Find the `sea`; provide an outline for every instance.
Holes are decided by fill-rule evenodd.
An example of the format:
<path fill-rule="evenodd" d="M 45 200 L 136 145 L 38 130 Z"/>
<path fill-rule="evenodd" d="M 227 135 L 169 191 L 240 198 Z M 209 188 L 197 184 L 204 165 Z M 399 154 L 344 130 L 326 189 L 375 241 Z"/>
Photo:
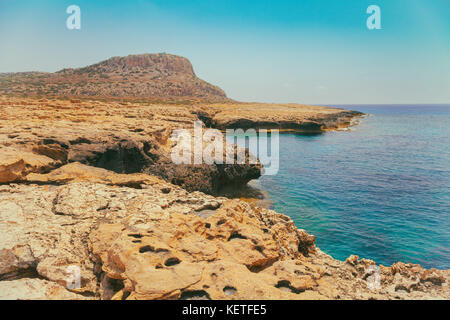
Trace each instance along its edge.
<path fill-rule="evenodd" d="M 280 134 L 279 147 L 279 172 L 275 175 L 263 176 L 255 182 L 270 198 L 273 209 L 291 217 L 297 226 L 316 236 L 316 244 L 320 249 L 338 260 L 344 260 L 352 254 L 373 260 L 377 263 L 388 266 L 398 261 L 417 263 L 427 268 L 450 269 L 450 105 L 335 105 L 347 109 L 360 111 L 368 115 L 358 120 L 358 124 L 345 131 L 332 131 L 319 134 Z"/>

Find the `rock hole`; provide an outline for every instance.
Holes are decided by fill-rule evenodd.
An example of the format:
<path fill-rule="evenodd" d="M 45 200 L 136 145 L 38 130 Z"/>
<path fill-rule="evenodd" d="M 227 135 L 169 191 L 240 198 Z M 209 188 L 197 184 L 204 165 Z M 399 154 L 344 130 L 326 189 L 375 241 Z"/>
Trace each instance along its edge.
<path fill-rule="evenodd" d="M 102 168 L 113 171 L 117 173 L 125 173 L 127 174 L 132 173 L 141 172 L 146 165 L 148 161 L 137 147 L 127 144 L 125 141 L 124 143 L 114 146 L 104 152 L 100 153 L 94 158 L 85 159 L 89 165 Z"/>
<path fill-rule="evenodd" d="M 113 296 L 124 288 L 123 280 L 110 278 L 105 274 L 104 273 L 104 277 L 100 284 L 103 292 L 102 291 L 101 299 L 104 300 L 110 300 Z"/>
<path fill-rule="evenodd" d="M 140 253 L 151 252 L 159 253 L 160 252 L 168 252 L 168 250 L 163 248 L 160 248 L 156 249 L 153 247 L 149 245 L 148 245 L 141 247 L 139 250 Z"/>
<path fill-rule="evenodd" d="M 209 295 L 206 291 L 202 290 L 199 290 L 195 291 L 184 291 L 181 295 L 180 300 L 211 300 Z"/>
<path fill-rule="evenodd" d="M 171 266 L 179 264 L 181 262 L 178 258 L 174 257 L 170 257 L 172 258 L 167 259 L 164 264 L 167 266 Z"/>
<path fill-rule="evenodd" d="M 43 139 L 41 142 L 43 145 L 56 144 L 61 146 L 62 148 L 67 149 L 70 147 L 66 144 L 62 142 L 52 139 Z"/>
<path fill-rule="evenodd" d="M 263 251 L 262 247 L 260 246 L 255 246 L 254 249 L 259 252 L 262 253 Z"/>
<path fill-rule="evenodd" d="M 223 288 L 223 292 L 224 292 L 226 296 L 235 295 L 237 292 L 236 288 L 235 288 L 231 286 L 227 286 Z"/>
<path fill-rule="evenodd" d="M 246 239 L 248 238 L 242 235 L 237 232 L 233 232 L 228 239 L 228 241 L 230 241 L 234 239 Z"/>
<path fill-rule="evenodd" d="M 17 280 L 25 278 L 32 278 L 45 279 L 44 277 L 40 276 L 35 267 L 30 267 L 25 269 L 21 269 L 7 273 L 3 274 L 0 274 L 0 281 L 9 280 Z"/>
<path fill-rule="evenodd" d="M 139 252 L 141 253 L 150 252 L 154 252 L 154 249 L 151 247 L 147 245 L 148 246 L 144 246 L 140 248 L 139 247 Z"/>
<path fill-rule="evenodd" d="M 167 187 L 165 187 L 161 189 L 161 191 L 163 194 L 167 194 L 171 192 L 171 188 Z"/>
<path fill-rule="evenodd" d="M 123 289 L 124 287 L 123 280 L 117 279 L 113 279 L 108 277 L 107 281 L 108 281 L 110 288 L 111 286 L 112 291 L 117 292 Z"/>
<path fill-rule="evenodd" d="M 275 287 L 283 291 L 298 294 L 302 292 L 304 292 L 304 290 L 301 290 L 296 288 L 291 285 L 290 281 L 286 280 L 280 280 Z"/>
<path fill-rule="evenodd" d="M 107 210 L 109 207 L 109 203 L 104 206 L 97 208 L 96 211 L 99 212 Z"/>
<path fill-rule="evenodd" d="M 126 291 L 124 291 L 122 298 L 122 300 L 126 300 L 127 298 L 130 294 L 130 292 Z"/>
<path fill-rule="evenodd" d="M 84 144 L 91 144 L 91 141 L 85 138 L 81 137 L 78 138 L 74 140 L 69 141 L 71 145 Z"/>
<path fill-rule="evenodd" d="M 401 290 L 405 291 L 409 293 L 410 291 L 405 285 L 401 284 L 395 286 L 395 290 L 396 292 L 400 290 Z"/>

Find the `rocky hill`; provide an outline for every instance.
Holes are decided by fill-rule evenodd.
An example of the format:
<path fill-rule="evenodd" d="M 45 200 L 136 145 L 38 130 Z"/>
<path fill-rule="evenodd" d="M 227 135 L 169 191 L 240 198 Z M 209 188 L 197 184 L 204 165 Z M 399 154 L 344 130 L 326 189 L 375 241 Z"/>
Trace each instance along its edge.
<path fill-rule="evenodd" d="M 223 90 L 197 77 L 189 60 L 183 57 L 164 53 L 156 54 L 131 55 L 124 57 L 114 57 L 90 66 L 74 69 L 64 69 L 54 73 L 36 72 L 14 73 L 6 73 L 0 74 L 0 93 L 11 95 L 44 96 L 65 97 L 134 99 L 139 100 L 173 100 L 178 101 L 182 100 L 207 101 L 225 101 L 229 100 Z"/>

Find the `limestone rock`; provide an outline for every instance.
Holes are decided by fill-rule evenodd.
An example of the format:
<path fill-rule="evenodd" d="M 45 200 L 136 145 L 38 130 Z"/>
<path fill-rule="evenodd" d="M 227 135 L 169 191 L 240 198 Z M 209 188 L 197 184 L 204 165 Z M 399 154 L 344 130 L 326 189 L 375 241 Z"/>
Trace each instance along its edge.
<path fill-rule="evenodd" d="M 418 265 L 397 263 L 389 267 L 379 266 L 373 261 L 352 256 L 344 262 L 333 259 L 315 246 L 315 237 L 304 230 L 298 229 L 290 218 L 282 214 L 241 201 L 205 194 L 198 189 L 213 194 L 226 182 L 244 183 L 260 174 L 261 165 L 224 166 L 200 165 L 175 167 L 169 160 L 173 130 L 181 128 L 189 129 L 195 120 L 202 120 L 205 126 L 275 126 L 300 130 L 326 130 L 345 125 L 355 114 L 337 109 L 281 104 L 278 115 L 268 114 L 269 106 L 261 104 L 213 104 L 207 108 L 203 105 L 170 105 L 91 101 L 87 100 L 25 99 L 0 96 L 0 298 L 23 299 L 329 299 L 449 299 L 450 270 L 426 270 Z M 130 58 L 101 65 L 106 68 L 122 63 L 128 67 L 147 62 L 145 58 Z M 73 268 L 79 271 L 79 286 L 67 287 Z M 174 67 L 187 71 L 190 66 L 182 63 Z"/>
<path fill-rule="evenodd" d="M 24 278 L 26 279 L 21 279 L 9 281 L 0 281 L 0 300 L 84 300 L 88 298 L 81 295 L 70 292 L 62 286 L 50 281 L 40 279 L 36 279 Z"/>
<path fill-rule="evenodd" d="M 30 152 L 18 150 L 13 148 L 0 146 L 0 183 L 7 183 L 22 180 L 28 173 L 35 172 L 42 173 L 47 172 L 61 164 L 60 162 L 43 155 L 34 154 Z"/>
<path fill-rule="evenodd" d="M 11 184 L 0 187 L 0 256 L 0 285 L 20 283 L 15 292 L 9 291 L 12 297 L 41 298 L 27 288 L 31 287 L 26 280 L 37 279 L 40 284 L 53 283 L 60 288 L 65 286 L 69 275 L 67 269 L 74 266 L 80 269 L 80 287 L 67 289 L 74 294 L 63 298 L 134 299 L 419 299 L 448 298 L 450 270 L 426 270 L 416 265 L 398 263 L 390 267 L 378 266 L 372 261 L 355 257 L 343 262 L 335 260 L 315 247 L 314 238 L 305 231 L 297 229 L 291 219 L 274 211 L 253 206 L 242 201 L 217 198 L 198 192 L 192 193 L 154 177 L 143 175 L 142 184 L 129 187 L 116 173 L 94 168 L 89 170 L 76 163 L 73 177 L 63 168 L 54 174 L 40 175 L 42 185 Z M 54 185 L 52 179 L 58 180 L 61 174 L 66 174 L 63 185 Z M 36 286 L 46 298 L 46 286 Z"/>
<path fill-rule="evenodd" d="M 278 129 L 283 131 L 304 132 L 320 132 L 348 127 L 352 125 L 352 120 L 363 115 L 362 113 L 355 111 L 350 111 L 342 109 L 319 107 L 296 104 L 257 104 L 253 103 L 239 104 L 231 104 L 218 103 L 210 105 L 206 108 L 201 108 L 197 112 L 200 118 L 209 126 L 223 130 L 228 129 L 247 129 L 251 128 Z"/>
<path fill-rule="evenodd" d="M 27 178 L 29 173 L 47 173 L 61 166 L 76 162 L 86 165 L 106 169 L 121 174 L 132 174 L 145 173 L 158 176 L 172 183 L 180 185 L 189 191 L 200 191 L 217 195 L 222 187 L 229 184 L 244 185 L 252 179 L 258 178 L 261 174 L 261 164 L 198 164 L 175 165 L 171 158 L 171 151 L 174 143 L 171 139 L 172 132 L 176 129 L 193 129 L 194 121 L 199 120 L 196 114 L 192 113 L 187 106 L 141 105 L 124 105 L 120 103 L 83 102 L 79 100 L 55 100 L 51 103 L 33 99 L 21 100 L 14 98 L 0 97 L 0 105 L 2 109 L 2 120 L 0 127 L 0 183 L 35 179 L 36 183 L 45 178 L 38 176 Z M 77 174 L 84 176 L 89 175 L 86 168 L 74 165 L 63 170 L 71 170 L 68 174 L 74 176 L 76 170 L 86 172 Z M 61 170 L 51 174 L 59 176 L 59 183 L 64 183 L 64 174 Z M 25 109 L 21 103 L 28 104 Z"/>

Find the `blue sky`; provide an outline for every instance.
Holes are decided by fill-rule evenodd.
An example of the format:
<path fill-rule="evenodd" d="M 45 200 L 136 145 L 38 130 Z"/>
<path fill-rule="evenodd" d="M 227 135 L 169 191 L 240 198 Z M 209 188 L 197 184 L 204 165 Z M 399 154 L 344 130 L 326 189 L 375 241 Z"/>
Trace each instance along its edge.
<path fill-rule="evenodd" d="M 444 0 L 271 0 L 191 0 L 187 1 L 165 0 L 116 1 L 86 0 L 54 1 L 44 0 L 0 0 L 0 72 L 27 71 L 54 71 L 67 67 L 81 67 L 114 56 L 142 53 L 166 52 L 181 55 L 190 59 L 198 76 L 224 89 L 230 97 L 242 101 L 289 102 L 320 104 L 397 103 L 450 103 L 450 0 Z M 81 8 L 81 30 L 67 30 L 66 25 L 66 8 L 74 3 Z M 372 4 L 378 5 L 381 10 L 381 30 L 367 30 L 367 7 Z"/>

